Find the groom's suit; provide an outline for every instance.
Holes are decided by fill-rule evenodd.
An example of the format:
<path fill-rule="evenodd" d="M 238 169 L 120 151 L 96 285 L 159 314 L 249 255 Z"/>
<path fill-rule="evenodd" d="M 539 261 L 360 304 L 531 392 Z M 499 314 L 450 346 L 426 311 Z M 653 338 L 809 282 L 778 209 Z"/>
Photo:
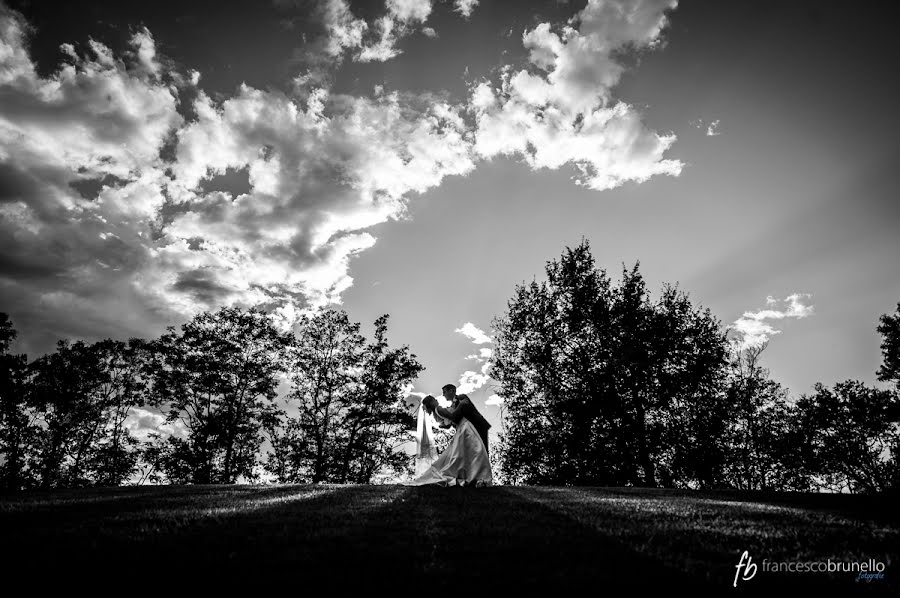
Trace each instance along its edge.
<path fill-rule="evenodd" d="M 458 424 L 461 418 L 464 417 L 473 424 L 483 441 L 487 453 L 488 449 L 488 429 L 492 426 L 477 410 L 468 396 L 464 394 L 456 395 L 457 405 L 449 411 L 449 418 L 454 424 Z"/>

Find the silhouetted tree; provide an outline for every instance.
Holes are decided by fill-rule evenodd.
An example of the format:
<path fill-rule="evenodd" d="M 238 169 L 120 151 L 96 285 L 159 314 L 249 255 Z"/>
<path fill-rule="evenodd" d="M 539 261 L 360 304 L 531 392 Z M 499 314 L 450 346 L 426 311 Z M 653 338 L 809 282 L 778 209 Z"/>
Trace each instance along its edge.
<path fill-rule="evenodd" d="M 498 394 L 504 399 L 505 419 L 502 459 L 508 477 L 527 483 L 590 484 L 674 485 L 688 481 L 674 478 L 675 474 L 697 478 L 700 473 L 686 469 L 691 434 L 698 437 L 704 429 L 699 424 L 689 429 L 683 426 L 716 397 L 717 382 L 725 363 L 726 340 L 717 320 L 707 311 L 693 307 L 685 294 L 666 284 L 658 302 L 651 302 L 637 264 L 629 271 L 623 267 L 622 283 L 613 289 L 605 271 L 596 269 L 587 240 L 546 265 L 547 281 L 517 286 L 504 315 L 494 320 L 496 344 L 491 363 L 492 376 L 499 382 Z M 657 479 L 662 466 L 664 480 Z"/>
<path fill-rule="evenodd" d="M 10 345 L 17 335 L 12 323 L 6 313 L 0 313 L 0 454 L 2 458 L 0 465 L 0 489 L 18 490 L 34 484 L 33 472 L 29 470 L 28 463 L 39 429 L 36 425 L 37 413 L 27 405 L 26 398 L 28 370 L 26 354 L 10 354 Z"/>
<path fill-rule="evenodd" d="M 289 413 L 269 422 L 272 448 L 267 461 L 267 470 L 283 482 L 370 482 L 375 475 L 406 470 L 410 461 L 409 456 L 395 449 L 408 441 L 407 431 L 415 422 L 402 406 L 402 388 L 417 376 L 422 367 L 406 347 L 390 350 L 386 341 L 387 315 L 375 321 L 374 341 L 369 344 L 359 332 L 360 324 L 351 322 L 344 311 L 329 309 L 303 318 L 290 352 L 291 391 L 288 397 Z"/>
<path fill-rule="evenodd" d="M 72 343 L 65 339 L 58 341 L 56 351 L 35 360 L 29 367 L 31 371 L 27 400 L 39 411 L 42 421 L 37 459 L 39 465 L 42 488 L 104 484 L 119 484 L 132 473 L 135 461 L 134 441 L 123 426 L 130 409 L 143 401 L 141 381 L 136 377 L 142 342 L 135 338 L 128 344 L 121 341 L 105 340 L 90 345 L 81 340 Z"/>
<path fill-rule="evenodd" d="M 551 484 L 582 483 L 607 484 L 616 479 L 616 469 L 624 460 L 614 428 L 622 416 L 616 409 L 615 391 L 606 366 L 611 360 L 611 290 L 605 273 L 597 271 L 586 244 L 568 250 L 561 260 L 549 262 L 546 267 L 548 280 L 517 286 L 504 316 L 494 319 L 495 347 L 491 361 L 491 375 L 499 382 L 497 394 L 504 399 L 505 425 L 500 454 L 507 477 L 518 482 Z"/>
<path fill-rule="evenodd" d="M 150 344 L 153 357 L 147 365 L 153 403 L 165 411 L 167 422 L 181 421 L 187 431 L 186 439 L 173 436 L 163 441 L 166 449 L 157 446 L 149 452 L 170 479 L 199 483 L 234 483 L 241 474 L 252 479 L 262 439 L 262 423 L 272 409 L 280 374 L 284 367 L 284 357 L 289 335 L 280 333 L 262 310 L 225 307 L 214 313 L 203 312 L 181 327 L 181 334 L 169 325 L 168 332 Z"/>
<path fill-rule="evenodd" d="M 97 398 L 103 406 L 104 423 L 98 433 L 85 466 L 91 473 L 93 482 L 100 485 L 119 485 L 128 480 L 135 471 L 139 453 L 139 443 L 125 425 L 134 408 L 145 405 L 146 395 L 146 381 L 142 373 L 147 355 L 146 341 L 133 337 L 126 343 L 122 341 L 107 339 L 95 343 L 92 347 L 98 354 L 102 374 L 99 385 L 96 389 Z"/>
<path fill-rule="evenodd" d="M 769 371 L 761 365 L 760 360 L 769 343 L 741 347 L 736 343 L 730 359 L 724 403 L 731 409 L 730 425 L 721 435 L 729 444 L 727 459 L 726 478 L 730 487 L 749 490 L 809 490 L 811 485 L 803 459 L 809 455 L 804 455 L 803 429 L 796 425 L 796 409 L 789 399 L 788 391 L 769 377 Z"/>
<path fill-rule="evenodd" d="M 665 282 L 659 298 L 653 306 L 649 327 L 651 331 L 649 346 L 650 366 L 647 371 L 645 389 L 650 407 L 648 419 L 653 425 L 651 463 L 657 463 L 658 476 L 655 482 L 666 486 L 717 487 L 724 485 L 723 474 L 726 450 L 723 440 L 731 415 L 728 402 L 724 400 L 723 381 L 728 355 L 726 333 L 708 308 L 694 307 L 687 294 Z M 645 466 L 645 482 L 654 483 Z"/>
<path fill-rule="evenodd" d="M 408 442 L 407 430 L 416 424 L 402 406 L 403 388 L 415 379 L 424 368 L 406 346 L 390 350 L 387 340 L 387 324 L 389 316 L 383 315 L 374 322 L 374 339 L 364 347 L 357 384 L 347 412 L 347 429 L 339 475 L 344 482 L 370 483 L 377 474 L 384 475 L 399 474 L 407 470 L 410 460 L 406 453 L 396 450 Z"/>
<path fill-rule="evenodd" d="M 900 400 L 895 392 L 868 387 L 860 381 L 848 380 L 835 384 L 832 389 L 816 382 L 814 395 L 802 395 L 797 402 L 799 426 L 808 431 L 812 460 L 809 464 L 820 480 L 821 486 L 834 490 L 848 490 L 852 492 L 874 492 L 886 490 L 891 487 L 893 474 L 890 453 L 897 448 L 897 425 L 900 420 Z"/>
<path fill-rule="evenodd" d="M 896 386 L 900 378 L 900 303 L 897 314 L 882 314 L 877 330 L 883 337 L 881 346 L 883 362 L 877 372 L 878 380 L 895 382 L 895 389 L 885 390 L 869 387 L 857 380 L 847 380 L 836 384 L 831 388 L 816 382 L 814 394 L 801 396 L 796 405 L 795 428 L 804 435 L 797 444 L 803 452 L 802 462 L 818 486 L 832 490 L 869 493 L 889 490 L 900 491 L 900 394 Z"/>
<path fill-rule="evenodd" d="M 877 373 L 878 380 L 894 383 L 900 389 L 900 303 L 898 303 L 896 312 L 892 315 L 884 314 L 880 316 L 877 331 L 883 336 L 881 347 L 883 361 Z"/>

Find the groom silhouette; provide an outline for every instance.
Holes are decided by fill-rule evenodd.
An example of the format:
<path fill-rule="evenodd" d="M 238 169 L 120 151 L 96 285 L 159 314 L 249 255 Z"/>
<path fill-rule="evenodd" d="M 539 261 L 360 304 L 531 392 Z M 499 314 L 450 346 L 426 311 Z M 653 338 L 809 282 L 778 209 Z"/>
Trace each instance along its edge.
<path fill-rule="evenodd" d="M 447 418 L 455 424 L 458 424 L 461 418 L 464 417 L 471 422 L 478 432 L 483 442 L 486 452 L 488 452 L 488 429 L 492 426 L 477 410 L 469 397 L 465 394 L 456 395 L 456 386 L 452 384 L 447 384 L 442 387 L 442 394 L 447 400 L 451 401 L 451 407 L 447 409 L 439 406 L 435 406 L 435 410 L 443 417 Z"/>

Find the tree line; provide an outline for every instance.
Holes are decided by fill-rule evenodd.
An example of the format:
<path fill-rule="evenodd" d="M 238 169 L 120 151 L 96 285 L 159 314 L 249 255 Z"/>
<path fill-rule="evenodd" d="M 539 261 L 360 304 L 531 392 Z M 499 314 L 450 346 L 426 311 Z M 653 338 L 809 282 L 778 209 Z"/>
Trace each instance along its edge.
<path fill-rule="evenodd" d="M 618 286 L 596 265 L 587 240 L 546 264 L 546 280 L 517 285 L 504 313 L 494 319 L 494 348 L 488 367 L 502 400 L 500 441 L 491 451 L 499 483 L 878 492 L 900 490 L 900 312 L 880 317 L 883 362 L 876 375 L 891 387 L 885 391 L 850 379 L 794 397 L 760 363 L 766 344 L 741 346 L 708 308 L 697 307 L 677 285 L 666 284 L 653 301 L 638 267 L 624 268 Z M 416 422 L 404 403 L 404 391 L 424 368 L 406 345 L 392 349 L 387 340 L 388 315 L 377 320 L 369 340 L 343 310 L 327 309 L 306 316 L 289 332 L 278 331 L 264 311 L 231 307 L 204 313 L 152 340 L 59 341 L 54 352 L 33 360 L 9 351 L 17 333 L 7 315 L 0 312 L 0 489 L 51 488 L 150 482 L 215 484 L 268 479 L 286 483 L 368 483 L 412 473 L 412 457 L 403 449 Z M 290 389 L 279 398 L 282 383 Z"/>
<path fill-rule="evenodd" d="M 366 339 L 345 312 L 332 309 L 305 316 L 288 334 L 279 331 L 262 310 L 227 307 L 214 313 L 206 312 L 152 340 L 58 341 L 55 351 L 29 362 L 26 355 L 12 354 L 9 348 L 17 333 L 7 314 L 0 313 L 0 487 L 7 490 L 115 485 L 146 482 L 215 484 L 257 480 L 263 475 L 282 483 L 367 483 L 384 476 L 410 472 L 410 458 L 399 448 L 416 422 L 403 403 L 403 389 L 423 368 L 406 346 L 391 349 L 387 340 L 388 315 L 376 320 L 372 339 Z M 278 401 L 278 386 L 283 382 L 291 387 L 282 401 Z M 141 418 L 151 418 L 144 428 L 156 430 L 140 435 Z"/>
<path fill-rule="evenodd" d="M 767 345 L 740 345 L 708 310 L 694 305 L 678 285 L 664 284 L 658 298 L 652 302 L 637 261 L 632 269 L 623 268 L 621 282 L 614 286 L 605 270 L 597 268 L 587 240 L 546 264 L 546 280 L 517 286 L 504 314 L 494 319 L 495 343 L 490 372 L 502 401 L 503 434 L 498 449 L 504 475 L 508 483 L 780 490 L 874 492 L 900 490 L 900 312 L 879 318 L 884 361 L 876 376 L 892 385 L 884 391 L 850 379 L 829 387 L 817 382 L 813 392 L 793 399 L 759 361 Z"/>

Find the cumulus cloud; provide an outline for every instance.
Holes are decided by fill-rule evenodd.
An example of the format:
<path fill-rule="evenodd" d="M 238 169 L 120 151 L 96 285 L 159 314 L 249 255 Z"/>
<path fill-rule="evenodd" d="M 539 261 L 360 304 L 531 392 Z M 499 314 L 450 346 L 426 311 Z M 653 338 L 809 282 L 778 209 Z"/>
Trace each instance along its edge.
<path fill-rule="evenodd" d="M 432 11 L 432 0 L 387 0 L 384 14 L 374 19 L 371 25 L 364 19 L 354 16 L 348 0 L 326 0 L 322 6 L 320 14 L 325 30 L 325 53 L 333 59 L 341 59 L 346 52 L 357 62 L 382 62 L 392 59 L 403 52 L 397 46 L 400 40 L 409 35 L 426 22 Z M 422 30 L 428 37 L 436 37 L 435 29 L 425 26 Z"/>
<path fill-rule="evenodd" d="M 479 4 L 479 0 L 454 0 L 454 10 L 459 13 L 465 18 L 470 17 L 475 8 Z"/>
<path fill-rule="evenodd" d="M 61 47 L 66 60 L 52 75 L 38 75 L 27 49 L 28 24 L 15 12 L 0 8 L 0 292 L 17 324 L 36 346 L 48 347 L 61 337 L 93 338 L 152 335 L 201 311 L 227 305 L 256 306 L 268 310 L 277 326 L 287 330 L 306 310 L 337 301 L 353 281 L 348 272 L 352 258 L 375 244 L 370 227 L 405 215 L 409 199 L 440 184 L 445 177 L 470 173 L 479 158 L 518 151 L 535 167 L 557 167 L 569 161 L 583 170 L 584 183 L 599 189 L 661 173 L 675 174 L 681 163 L 660 158 L 672 140 L 645 130 L 635 110 L 609 96 L 623 68 L 613 57 L 621 48 L 657 46 L 669 3 L 638 2 L 632 5 L 593 1 L 559 32 L 543 23 L 522 37 L 530 52 L 528 69 L 503 71 L 501 89 L 484 82 L 474 87 L 466 107 L 428 95 L 389 93 L 379 87 L 372 98 L 333 94 L 310 76 L 298 76 L 292 93 L 241 86 L 233 96 L 213 100 L 198 86 L 202 78 L 198 70 L 179 71 L 157 49 L 152 33 L 144 27 L 133 34 L 126 50 L 118 52 L 92 39 L 80 55 L 70 43 Z M 356 59 L 387 60 L 403 35 L 422 29 L 431 12 L 432 2 L 396 0 L 372 26 L 352 14 L 347 0 L 328 0 L 320 5 L 327 34 L 322 52 L 335 60 L 351 52 Z M 490 337 L 469 322 L 457 330 L 477 344 L 491 343 Z M 487 348 L 480 351 L 480 371 L 466 372 L 467 385 L 486 379 Z M 240 189 L 211 184 L 237 172 L 244 182 Z M 464 118 L 468 109 L 476 114 L 475 122 Z M 189 107 L 179 103 L 182 97 L 193 98 Z"/>
<path fill-rule="evenodd" d="M 465 371 L 462 375 L 457 386 L 457 393 L 462 394 L 469 393 L 481 388 L 486 384 L 489 379 L 489 377 L 479 372 L 471 371 Z"/>
<path fill-rule="evenodd" d="M 187 207 L 164 229 L 166 245 L 155 254 L 157 268 L 145 272 L 145 286 L 159 290 L 165 303 L 177 302 L 172 272 L 200 274 L 198 280 L 184 280 L 186 287 L 213 291 L 222 299 L 240 297 L 245 303 L 285 302 L 300 294 L 316 306 L 334 302 L 353 281 L 347 273 L 350 256 L 371 247 L 376 240 L 363 229 L 405 213 L 404 195 L 425 191 L 450 174 L 464 174 L 474 167 L 459 115 L 448 104 L 436 103 L 420 114 L 410 116 L 395 93 L 374 100 L 342 96 L 330 98 L 323 92 L 312 95 L 304 111 L 290 97 L 274 92 L 265 92 L 244 86 L 237 95 L 216 108 L 202 93 L 196 104 L 198 120 L 178 131 L 177 159 L 170 188 L 174 201 Z M 234 198 L 222 193 L 197 194 L 197 184 L 210 173 L 221 173 L 228 168 L 248 168 L 251 193 Z M 189 239 L 203 239 L 201 247 L 191 247 Z"/>
<path fill-rule="evenodd" d="M 484 344 L 493 342 L 489 336 L 471 322 L 467 322 L 462 326 L 454 331 L 468 337 L 474 344 Z"/>
<path fill-rule="evenodd" d="M 468 393 L 481 388 L 490 380 L 490 360 L 494 352 L 491 348 L 481 347 L 477 353 L 469 355 L 467 359 L 476 361 L 481 366 L 479 371 L 468 370 L 461 375 L 458 386 L 458 393 Z M 493 343 L 492 339 L 480 329 L 471 322 L 467 322 L 462 326 L 454 331 L 462 334 L 475 344 Z"/>
<path fill-rule="evenodd" d="M 403 23 L 422 23 L 426 21 L 432 10 L 432 4 L 431 0 L 387 0 L 386 5 L 389 14 L 395 19 Z"/>
<path fill-rule="evenodd" d="M 703 130 L 706 136 L 717 136 L 721 134 L 719 130 L 720 119 L 709 121 L 700 118 L 690 121 L 690 124 L 696 128 Z"/>
<path fill-rule="evenodd" d="M 134 437 L 143 442 L 150 440 L 152 433 L 157 433 L 164 439 L 169 437 L 184 438 L 188 435 L 187 427 L 179 420 L 172 422 L 166 422 L 165 416 L 157 412 L 135 406 L 130 412 L 123 425 Z"/>
<path fill-rule="evenodd" d="M 489 359 L 493 354 L 493 350 L 490 348 L 480 348 L 478 353 L 467 356 L 467 359 L 471 359 L 483 361 Z"/>
<path fill-rule="evenodd" d="M 322 19 L 326 32 L 326 52 L 333 57 L 340 57 L 345 50 L 359 48 L 363 43 L 363 36 L 369 28 L 365 20 L 355 17 L 351 12 L 348 0 L 327 0 L 321 4 Z"/>
<path fill-rule="evenodd" d="M 516 70 L 509 66 L 503 69 L 498 86 L 487 80 L 473 86 L 470 96 L 470 106 L 477 123 L 475 150 L 483 159 L 499 155 L 521 155 L 533 169 L 545 168 L 556 169 L 566 164 L 573 164 L 579 172 L 576 183 L 598 190 L 609 189 L 630 181 L 642 182 L 658 174 L 679 175 L 683 165 L 679 160 L 663 158 L 675 140 L 675 135 L 661 135 L 647 129 L 635 108 L 612 97 L 611 91 L 626 69 L 616 55 L 622 50 L 632 48 L 655 48 L 661 43 L 661 34 L 667 23 L 666 11 L 676 7 L 676 0 L 592 0 L 558 32 L 547 22 L 523 33 L 523 44 L 530 54 L 527 68 Z"/>
<path fill-rule="evenodd" d="M 503 404 L 504 400 L 503 398 L 496 394 L 493 394 L 485 401 L 485 405 L 498 406 Z"/>
<path fill-rule="evenodd" d="M 360 62 L 384 62 L 402 53 L 396 46 L 397 41 L 398 27 L 396 21 L 388 16 L 384 16 L 376 21 L 375 29 L 379 34 L 377 40 L 361 47 L 354 59 Z"/>
<path fill-rule="evenodd" d="M 63 47 L 70 60 L 48 78 L 38 76 L 26 50 L 27 25 L 18 14 L 7 10 L 0 15 L 0 92 L 4 99 L 0 127 L 0 289 L 18 327 L 47 335 L 34 341 L 45 347 L 57 338 L 140 335 L 220 305 L 252 305 L 271 310 L 275 322 L 286 329 L 303 310 L 339 300 L 341 292 L 353 283 L 347 271 L 351 257 L 376 243 L 366 228 L 405 214 L 407 197 L 438 185 L 445 176 L 466 173 L 474 167 L 460 108 L 431 98 L 424 102 L 384 93 L 373 99 L 329 94 L 323 89 L 312 89 L 303 102 L 277 91 L 262 91 L 243 85 L 235 96 L 216 103 L 199 89 L 192 107 L 197 117 L 187 124 L 178 112 L 177 85 L 194 85 L 200 77 L 169 72 L 159 61 L 151 33 L 144 29 L 133 35 L 130 52 L 123 56 L 92 40 L 88 56 L 78 56 L 71 45 Z M 204 183 L 228 171 L 245 172 L 247 192 L 204 191 Z"/>
<path fill-rule="evenodd" d="M 0 292 L 20 328 L 45 337 L 37 341 L 44 346 L 61 336 L 140 334 L 158 317 L 148 313 L 139 289 L 132 286 L 131 274 L 149 259 L 154 219 L 164 204 L 165 166 L 158 154 L 172 131 L 184 122 L 177 110 L 176 90 L 159 78 L 161 70 L 150 33 L 143 29 L 131 37 L 129 53 L 122 60 L 104 45 L 90 39 L 88 54 L 79 56 L 71 45 L 62 46 L 68 61 L 47 78 L 39 77 L 27 51 L 28 26 L 18 13 L 0 8 L 0 93 L 4 99 L 0 117 Z"/>
<path fill-rule="evenodd" d="M 781 320 L 787 318 L 803 319 L 813 314 L 814 305 L 804 303 L 804 300 L 811 298 L 810 293 L 794 293 L 781 300 L 768 295 L 766 302 L 768 308 L 755 311 L 747 311 L 731 325 L 737 336 L 733 338 L 733 342 L 738 350 L 750 347 L 757 347 L 768 341 L 770 337 L 782 332 L 766 320 Z M 784 306 L 780 309 L 776 308 L 780 304 Z"/>

